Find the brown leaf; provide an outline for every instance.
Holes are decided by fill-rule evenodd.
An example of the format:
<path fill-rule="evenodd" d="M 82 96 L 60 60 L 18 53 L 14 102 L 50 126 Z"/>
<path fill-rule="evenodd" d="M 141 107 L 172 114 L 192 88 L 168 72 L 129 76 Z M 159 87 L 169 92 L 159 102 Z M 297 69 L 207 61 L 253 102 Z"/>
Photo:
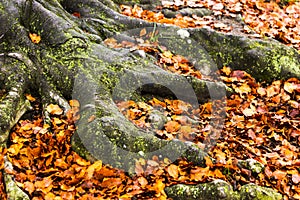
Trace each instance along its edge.
<path fill-rule="evenodd" d="M 139 33 L 140 37 L 141 37 L 147 34 L 146 28 L 142 28 L 144 29 L 141 29 L 140 34 Z"/>

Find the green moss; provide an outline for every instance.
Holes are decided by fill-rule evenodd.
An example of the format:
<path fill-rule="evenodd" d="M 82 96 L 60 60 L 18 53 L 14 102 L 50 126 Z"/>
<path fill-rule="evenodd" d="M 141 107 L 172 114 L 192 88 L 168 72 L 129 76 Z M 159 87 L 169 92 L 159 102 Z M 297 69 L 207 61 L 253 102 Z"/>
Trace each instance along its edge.
<path fill-rule="evenodd" d="M 247 199 L 256 200 L 280 200 L 282 199 L 282 195 L 276 192 L 270 188 L 262 187 L 258 186 L 254 184 L 249 184 L 242 186 L 242 187 L 239 193 L 240 197 L 241 200 L 249 200 Z"/>
<path fill-rule="evenodd" d="M 220 180 L 215 180 L 213 182 L 195 185 L 186 185 L 180 184 L 165 188 L 165 190 L 168 196 L 176 200 L 208 200 L 206 199 L 214 200 L 218 200 L 220 199 L 227 200 L 282 200 L 282 195 L 269 188 L 261 187 L 253 184 L 243 185 L 240 191 L 233 191 L 230 185 L 224 181 Z"/>
<path fill-rule="evenodd" d="M 132 143 L 133 149 L 136 151 L 137 150 L 147 153 L 149 150 L 148 143 L 145 139 L 145 137 L 136 137 L 133 144 Z"/>
<path fill-rule="evenodd" d="M 139 0 L 113 0 L 115 3 L 120 4 L 125 4 L 127 3 L 132 4 L 140 4 L 141 1 Z"/>

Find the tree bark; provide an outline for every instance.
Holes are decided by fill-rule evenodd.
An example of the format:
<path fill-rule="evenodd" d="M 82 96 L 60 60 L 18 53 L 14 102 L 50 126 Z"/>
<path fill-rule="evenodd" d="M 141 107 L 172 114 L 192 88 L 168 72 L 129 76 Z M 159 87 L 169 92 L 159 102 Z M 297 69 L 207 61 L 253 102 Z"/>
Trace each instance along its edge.
<path fill-rule="evenodd" d="M 66 110 L 68 109 L 67 99 L 77 98 L 81 104 L 81 118 L 77 124 L 77 131 L 72 140 L 72 148 L 81 155 L 93 161 L 99 159 L 115 167 L 123 168 L 129 172 L 133 172 L 135 161 L 140 158 L 150 158 L 154 155 L 160 155 L 175 160 L 179 157 L 183 157 L 199 165 L 204 165 L 203 157 L 208 155 L 194 144 L 177 140 L 169 141 L 158 139 L 152 131 L 145 131 L 135 126 L 125 117 L 120 113 L 115 103 L 116 100 L 142 99 L 144 93 L 150 93 L 159 97 L 170 96 L 189 102 L 196 107 L 200 102 L 220 100 L 232 91 L 218 80 L 201 80 L 194 77 L 186 77 L 165 71 L 154 64 L 153 58 L 140 56 L 126 49 L 117 50 L 111 49 L 104 45 L 103 40 L 113 36 L 119 40 L 132 40 L 139 35 L 141 29 L 145 28 L 149 31 L 158 30 L 157 38 L 160 44 L 189 58 L 203 74 L 216 77 L 215 71 L 224 65 L 228 65 L 235 69 L 245 70 L 259 80 L 271 81 L 277 79 L 300 76 L 299 64 L 300 60 L 299 55 L 295 50 L 270 39 L 250 39 L 243 35 L 227 34 L 221 33 L 208 29 L 184 29 L 187 36 L 180 34 L 180 28 L 161 24 L 156 24 L 118 14 L 118 1 L 78 0 L 9 0 L 0 2 L 0 89 L 6 91 L 1 100 L 0 121 L 0 128 L 1 144 L 5 146 L 7 142 L 9 131 L 22 114 L 30 107 L 24 97 L 24 92 L 40 94 L 45 105 L 52 102 L 56 102 Z M 35 33 L 41 36 L 41 43 L 35 44 L 30 40 L 29 33 Z M 212 122 L 216 127 L 222 126 L 222 117 Z M 80 13 L 80 18 L 73 16 L 74 11 Z M 90 123 L 88 119 L 93 115 L 97 117 Z"/>

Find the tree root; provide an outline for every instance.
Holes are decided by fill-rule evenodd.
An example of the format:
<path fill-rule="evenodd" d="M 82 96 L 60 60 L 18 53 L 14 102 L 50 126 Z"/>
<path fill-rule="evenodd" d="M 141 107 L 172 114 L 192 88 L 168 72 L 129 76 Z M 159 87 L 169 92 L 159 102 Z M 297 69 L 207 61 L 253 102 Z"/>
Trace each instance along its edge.
<path fill-rule="evenodd" d="M 44 104 L 54 100 L 68 110 L 66 99 L 74 98 L 79 100 L 82 106 L 80 112 L 81 118 L 77 123 L 77 131 L 72 138 L 72 148 L 80 154 L 90 160 L 103 160 L 103 162 L 125 170 L 134 175 L 135 161 L 141 158 L 150 159 L 154 155 L 161 157 L 168 157 L 172 162 L 178 158 L 183 157 L 197 165 L 205 165 L 205 152 L 193 143 L 176 140 L 168 141 L 157 138 L 152 131 L 142 130 L 134 125 L 124 116 L 120 113 L 114 101 L 118 99 L 125 100 L 142 97 L 143 92 L 159 96 L 170 95 L 193 104 L 197 106 L 199 102 L 218 100 L 230 93 L 230 89 L 222 83 L 201 80 L 191 77 L 182 77 L 163 70 L 153 64 L 153 60 L 140 58 L 127 51 L 126 53 L 108 48 L 101 43 L 102 40 L 122 32 L 133 38 L 132 33 L 127 29 L 136 29 L 135 33 L 140 33 L 141 28 L 160 28 L 158 39 L 173 50 L 182 53 L 187 52 L 191 53 L 191 58 L 199 59 L 198 67 L 209 74 L 213 71 L 226 65 L 245 70 L 261 80 L 270 81 L 275 78 L 299 77 L 299 57 L 295 51 L 276 42 L 265 40 L 252 40 L 243 36 L 234 36 L 205 29 L 182 29 L 172 26 L 159 25 L 121 15 L 111 8 L 116 8 L 112 1 L 106 0 L 112 4 L 107 6 L 97 0 L 85 1 L 79 0 L 71 1 L 19 0 L 0 3 L 4 14 L 0 14 L 0 29 L 1 51 L 5 51 L 0 60 L 1 65 L 0 74 L 4 83 L 4 87 L 8 92 L 1 102 L 0 117 L 0 127 L 1 143 L 6 143 L 8 138 L 8 132 L 16 122 L 28 108 L 28 101 L 24 100 L 23 95 L 26 89 L 35 89 L 45 100 Z M 40 44 L 34 44 L 28 37 L 29 31 L 39 34 L 42 39 Z M 217 129 L 221 129 L 222 120 L 212 120 Z M 81 17 L 77 18 L 70 14 L 74 12 L 80 12 Z M 178 33 L 179 29 L 188 35 L 183 37 Z M 195 51 L 194 45 L 200 45 L 199 51 Z M 92 33 L 85 33 L 86 29 Z"/>
<path fill-rule="evenodd" d="M 233 191 L 232 186 L 224 181 L 220 180 L 216 180 L 209 183 L 200 184 L 196 185 L 187 185 L 179 184 L 164 188 L 168 196 L 175 200 L 206 200 L 208 199 L 213 200 L 217 200 L 221 199 L 228 200 L 253 199 L 258 200 L 282 200 L 282 195 L 278 193 L 271 189 L 258 186 L 253 184 L 249 184 L 242 186 L 239 191 Z"/>

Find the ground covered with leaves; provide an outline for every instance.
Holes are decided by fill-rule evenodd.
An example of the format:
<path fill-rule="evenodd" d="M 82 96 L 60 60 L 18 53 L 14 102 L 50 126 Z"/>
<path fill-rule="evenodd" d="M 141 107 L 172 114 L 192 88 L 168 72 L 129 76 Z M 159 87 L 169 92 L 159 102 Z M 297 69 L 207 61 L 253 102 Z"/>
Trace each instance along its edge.
<path fill-rule="evenodd" d="M 76 128 L 75 123 L 80 117 L 80 102 L 73 100 L 69 101 L 72 108 L 65 114 L 59 106 L 51 104 L 46 108 L 49 118 L 44 115 L 39 97 L 33 97 L 29 94 L 25 97 L 31 102 L 33 110 L 25 114 L 13 129 L 10 135 L 10 141 L 7 149 L 0 149 L 0 168 L 13 175 L 19 187 L 23 189 L 33 200 L 44 199 L 90 199 L 168 199 L 163 188 L 177 183 L 192 184 L 208 182 L 217 179 L 228 181 L 236 191 L 244 184 L 251 183 L 272 188 L 284 195 L 284 199 L 300 199 L 300 81 L 295 78 L 275 81 L 269 84 L 258 82 L 246 72 L 237 70 L 233 71 L 225 65 L 218 73 L 223 81 L 234 90 L 233 94 L 226 99 L 226 116 L 221 136 L 216 136 L 217 144 L 210 148 L 209 154 L 214 160 L 206 158 L 205 166 L 196 166 L 181 158 L 173 163 L 168 159 L 155 156 L 150 160 L 137 160 L 135 170 L 137 176 L 131 177 L 121 170 L 113 168 L 100 161 L 92 163 L 82 158 L 71 149 L 70 139 Z M 196 19 L 196 15 L 186 16 L 178 14 L 173 18 L 166 18 L 163 13 L 144 10 L 139 7 L 122 6 L 124 14 L 162 23 L 171 23 L 184 27 L 210 26 L 221 31 L 231 31 L 230 26 L 212 20 L 218 16 L 234 15 L 241 13 L 249 26 L 245 27 L 245 33 L 252 27 L 260 36 L 264 35 L 276 38 L 287 44 L 299 49 L 300 40 L 299 35 L 299 23 L 300 7 L 298 3 L 280 5 L 274 2 L 264 3 L 260 1 L 241 1 L 228 0 L 224 1 L 163 1 L 163 7 L 174 10 L 184 7 L 208 7 L 214 12 L 213 18 Z M 116 102 L 120 111 L 137 126 L 146 130 L 155 129 L 157 137 L 168 140 L 177 139 L 184 141 L 192 141 L 201 148 L 207 148 L 204 139 L 214 131 L 209 122 L 219 116 L 212 112 L 212 102 L 207 102 L 196 108 L 186 102 L 174 99 L 161 99 L 155 97 L 145 102 L 136 102 L 132 101 Z M 157 58 L 156 64 L 165 69 L 180 74 L 194 76 L 200 79 L 209 79 L 196 70 L 190 62 L 182 56 L 169 51 L 153 41 L 141 40 L 136 44 L 125 41 L 120 43 L 113 39 L 106 39 L 105 44 L 113 48 L 130 48 L 136 50 L 141 50 Z M 154 127 L 151 119 L 156 111 L 162 112 L 165 118 L 164 123 Z M 251 169 L 240 161 L 249 159 L 263 164 L 261 168 Z M 11 170 L 4 167 L 4 155 L 15 167 Z M 0 184 L 0 199 L 6 199 L 4 184 Z M 140 36 L 149 34 L 143 29 Z M 90 121 L 95 120 L 91 116 Z"/>
<path fill-rule="evenodd" d="M 15 170 L 5 172 L 13 175 L 19 186 L 25 190 L 32 199 L 95 199 L 101 198 L 118 199 L 129 199 L 133 197 L 140 199 L 167 199 L 163 189 L 167 186 L 178 183 L 192 184 L 206 182 L 216 179 L 222 179 L 228 181 L 237 190 L 243 185 L 251 182 L 263 186 L 271 187 L 288 197 L 300 198 L 300 173 L 298 169 L 300 164 L 299 149 L 300 133 L 299 129 L 300 111 L 300 81 L 296 79 L 290 79 L 286 81 L 276 81 L 269 85 L 258 83 L 248 74 L 242 71 L 231 71 L 229 67 L 224 67 L 220 72 L 224 81 L 237 92 L 227 99 L 225 127 L 216 145 L 208 154 L 217 161 L 215 163 L 206 157 L 206 167 L 196 166 L 182 159 L 172 164 L 168 159 L 162 159 L 155 157 L 150 160 L 137 160 L 136 165 L 136 176 L 132 178 L 122 171 L 105 165 L 100 161 L 92 163 L 83 159 L 70 148 L 70 138 L 76 129 L 74 122 L 79 119 L 79 103 L 75 100 L 70 102 L 72 109 L 65 116 L 60 106 L 50 104 L 46 109 L 50 114 L 50 120 L 46 123 L 42 114 L 39 102 L 28 95 L 35 109 L 30 113 L 31 119 L 21 119 L 11 133 L 9 149 L 2 150 L 2 164 L 4 153 L 13 165 Z M 203 148 L 203 139 L 212 131 L 209 122 L 212 117 L 211 103 L 206 103 L 195 109 L 187 103 L 177 100 L 159 100 L 154 98 L 147 102 L 136 102 L 130 101 L 117 103 L 120 109 L 133 123 L 142 128 L 151 128 L 151 123 L 148 122 L 154 108 L 163 112 L 167 119 L 166 123 L 156 132 L 158 137 L 165 139 L 177 138 L 186 141 L 192 141 Z M 238 160 L 245 160 L 251 158 L 264 164 L 264 169 L 256 171 L 249 170 Z"/>
<path fill-rule="evenodd" d="M 123 5 L 121 6 L 123 14 L 134 17 L 153 22 L 171 24 L 185 28 L 189 27 L 194 28 L 209 27 L 222 32 L 235 32 L 237 28 L 241 28 L 241 32 L 248 34 L 256 33 L 253 37 L 271 37 L 288 45 L 300 50 L 300 2 L 294 1 L 282 1 L 278 0 L 274 1 L 236 0 L 203 0 L 199 1 L 189 0 L 163 0 L 161 6 L 157 6 L 153 11 L 144 9 L 138 6 L 131 6 Z M 245 23 L 245 26 L 241 27 L 236 27 L 232 20 L 228 20 L 231 18 L 235 18 Z M 209 9 L 212 13 L 200 9 L 205 8 Z M 196 11 L 192 11 L 191 9 L 196 9 Z"/>

